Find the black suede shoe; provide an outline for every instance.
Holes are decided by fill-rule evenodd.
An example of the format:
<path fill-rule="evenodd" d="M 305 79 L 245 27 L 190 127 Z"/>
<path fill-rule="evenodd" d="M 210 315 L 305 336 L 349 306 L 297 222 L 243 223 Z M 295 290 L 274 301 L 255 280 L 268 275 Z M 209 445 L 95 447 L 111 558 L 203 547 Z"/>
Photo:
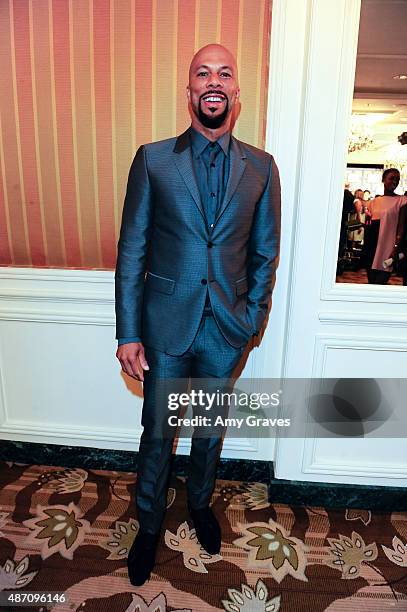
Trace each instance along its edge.
<path fill-rule="evenodd" d="M 133 543 L 129 552 L 127 562 L 129 579 L 132 585 L 137 586 L 141 586 L 149 579 L 155 563 L 155 559 L 156 551 L 159 540 L 160 534 L 152 534 L 139 531 Z"/>
<path fill-rule="evenodd" d="M 202 547 L 211 555 L 219 553 L 221 546 L 221 530 L 218 522 L 212 510 L 209 506 L 202 509 L 194 509 L 189 506 L 189 510 L 196 532 L 197 538 Z"/>

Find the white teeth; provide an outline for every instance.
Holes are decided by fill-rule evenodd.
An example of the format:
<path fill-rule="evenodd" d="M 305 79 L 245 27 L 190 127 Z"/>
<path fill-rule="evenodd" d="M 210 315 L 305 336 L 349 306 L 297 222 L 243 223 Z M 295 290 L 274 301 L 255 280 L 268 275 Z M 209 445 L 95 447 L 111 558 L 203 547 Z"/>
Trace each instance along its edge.
<path fill-rule="evenodd" d="M 205 101 L 214 102 L 220 102 L 224 99 L 220 97 L 211 96 L 209 97 L 204 98 Z"/>

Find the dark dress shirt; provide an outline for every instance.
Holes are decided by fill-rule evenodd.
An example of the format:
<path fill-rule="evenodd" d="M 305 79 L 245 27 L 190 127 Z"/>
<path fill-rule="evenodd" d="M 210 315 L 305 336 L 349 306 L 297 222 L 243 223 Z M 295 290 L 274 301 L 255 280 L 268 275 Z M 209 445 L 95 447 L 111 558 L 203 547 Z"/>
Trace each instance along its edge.
<path fill-rule="evenodd" d="M 190 134 L 192 149 L 193 166 L 201 198 L 204 207 L 209 233 L 213 226 L 217 212 L 223 200 L 229 175 L 229 158 L 230 132 L 227 132 L 214 142 L 209 141 L 207 138 L 193 128 L 191 128 Z"/>

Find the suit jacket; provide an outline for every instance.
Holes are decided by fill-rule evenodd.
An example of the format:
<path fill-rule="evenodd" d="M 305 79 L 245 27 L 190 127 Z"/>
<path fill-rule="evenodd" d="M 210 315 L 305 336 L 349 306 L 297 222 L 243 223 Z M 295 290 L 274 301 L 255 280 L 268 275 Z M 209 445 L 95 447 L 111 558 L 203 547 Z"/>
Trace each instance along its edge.
<path fill-rule="evenodd" d="M 241 347 L 260 329 L 265 319 L 272 292 L 272 282 L 279 250 L 280 228 L 280 187 L 278 169 L 271 155 L 232 137 L 230 147 L 230 170 L 226 192 L 212 227 L 208 227 L 193 169 L 189 129 L 178 137 L 144 145 L 139 148 L 130 169 L 121 225 L 115 278 L 116 300 L 116 338 L 139 336 L 145 345 L 175 355 L 180 355 L 190 347 L 199 327 L 208 290 L 214 316 L 226 340 L 234 347 Z"/>

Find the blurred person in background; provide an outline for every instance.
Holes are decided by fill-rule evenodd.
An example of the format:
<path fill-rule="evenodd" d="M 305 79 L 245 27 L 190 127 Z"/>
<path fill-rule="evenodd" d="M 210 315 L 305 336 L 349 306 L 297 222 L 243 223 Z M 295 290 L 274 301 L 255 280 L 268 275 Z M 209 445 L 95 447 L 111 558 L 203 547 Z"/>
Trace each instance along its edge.
<path fill-rule="evenodd" d="M 400 171 L 395 168 L 388 168 L 383 172 L 382 179 L 384 186 L 384 195 L 375 197 L 370 203 L 371 223 L 365 226 L 365 250 L 366 266 L 369 284 L 387 284 L 394 268 L 383 263 L 390 258 L 398 261 L 401 246 L 401 242 L 404 232 L 403 226 L 405 214 L 400 214 L 401 210 L 407 203 L 407 197 L 395 193 L 400 181 Z"/>

